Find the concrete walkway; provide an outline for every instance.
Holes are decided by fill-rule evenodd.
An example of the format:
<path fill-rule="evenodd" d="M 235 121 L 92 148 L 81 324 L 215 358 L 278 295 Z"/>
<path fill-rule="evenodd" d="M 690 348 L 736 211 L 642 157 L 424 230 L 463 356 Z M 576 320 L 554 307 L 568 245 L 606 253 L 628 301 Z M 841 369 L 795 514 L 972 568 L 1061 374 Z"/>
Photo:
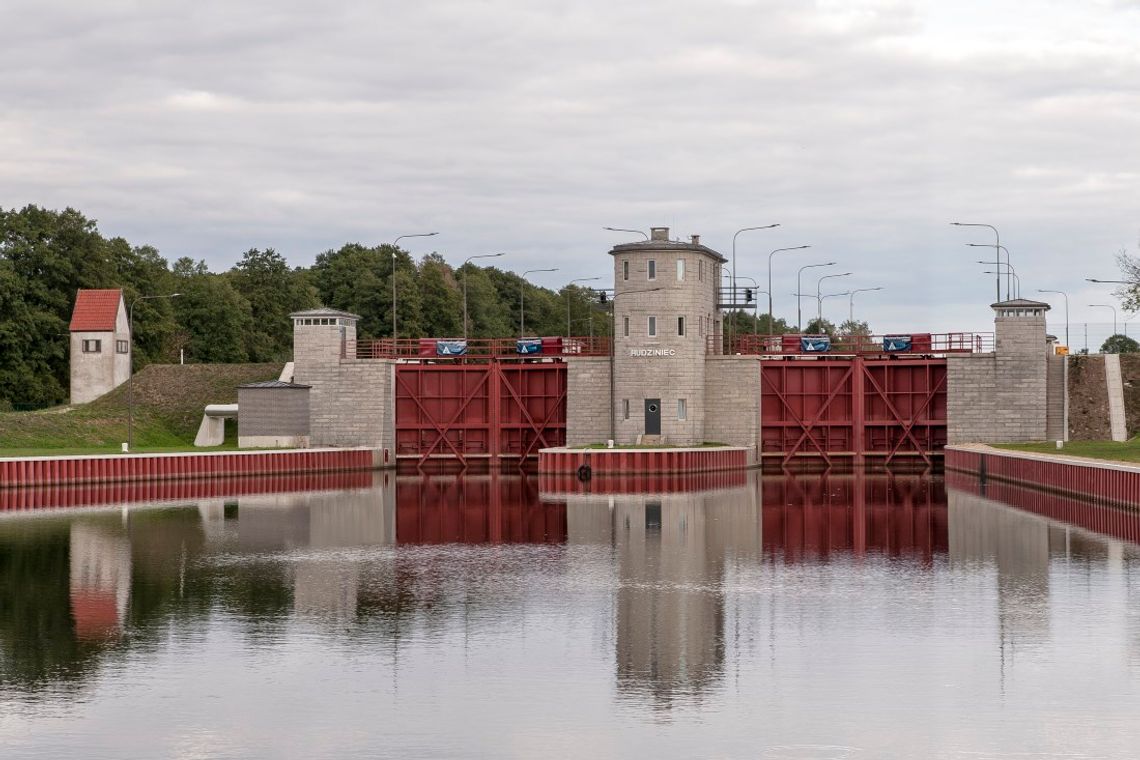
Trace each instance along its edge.
<path fill-rule="evenodd" d="M 1119 358 L 1118 354 L 1105 354 L 1104 361 L 1111 433 L 1112 441 L 1122 442 L 1127 440 L 1127 433 L 1123 392 L 1123 384 Z"/>

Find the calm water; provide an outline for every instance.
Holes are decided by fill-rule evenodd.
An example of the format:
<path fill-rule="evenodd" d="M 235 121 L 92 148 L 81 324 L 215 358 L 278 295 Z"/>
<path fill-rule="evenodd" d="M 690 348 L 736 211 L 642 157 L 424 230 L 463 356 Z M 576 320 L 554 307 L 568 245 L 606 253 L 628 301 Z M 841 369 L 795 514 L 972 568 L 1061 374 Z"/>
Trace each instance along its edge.
<path fill-rule="evenodd" d="M 967 480 L 861 474 L 829 476 L 732 476 L 658 485 L 691 490 L 650 495 L 540 492 L 537 480 L 515 476 L 443 477 L 346 476 L 313 484 L 318 490 L 0 515 L 0 758 L 703 757 L 828 758 L 1002 757 L 1131 758 L 1140 754 L 1140 558 L 1137 546 L 1004 505 Z"/>

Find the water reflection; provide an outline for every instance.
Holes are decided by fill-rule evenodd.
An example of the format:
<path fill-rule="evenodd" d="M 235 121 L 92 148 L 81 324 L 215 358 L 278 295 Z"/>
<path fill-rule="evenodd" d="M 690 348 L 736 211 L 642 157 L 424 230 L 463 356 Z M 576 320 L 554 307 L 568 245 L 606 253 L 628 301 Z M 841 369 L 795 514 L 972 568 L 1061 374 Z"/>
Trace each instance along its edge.
<path fill-rule="evenodd" d="M 197 495 L 160 504 L 122 503 L 0 517 L 0 706 L 17 704 L 109 706 L 133 693 L 132 709 L 156 724 L 138 731 L 190 730 L 178 712 L 160 712 L 144 695 L 153 668 L 193 699 L 228 673 L 254 673 L 271 658 L 271 677 L 230 680 L 231 698 L 256 702 L 267 690 L 306 693 L 313 682 L 327 683 L 328 709 L 355 715 L 362 693 L 388 724 L 411 727 L 384 746 L 346 718 L 352 749 L 390 755 L 495 754 L 500 731 L 518 715 L 541 725 L 557 703 L 560 717 L 545 729 L 605 736 L 614 756 L 643 753 L 688 756 L 735 736 L 740 755 L 783 746 L 809 729 L 834 746 L 871 748 L 868 757 L 925 754 L 873 752 L 896 714 L 920 704 L 944 744 L 966 753 L 1003 745 L 1001 715 L 1008 704 L 1035 716 L 1095 704 L 1106 722 L 1140 705 L 1140 682 L 1129 667 L 1140 663 L 1140 595 L 1136 545 L 1049 516 L 1084 514 L 1079 506 L 1005 488 L 1000 499 L 969 479 L 856 472 L 629 481 L 607 494 L 600 484 L 541 480 L 516 474 L 453 476 L 368 475 L 367 481 L 324 481 L 305 491 Z M 247 718 L 263 722 L 262 741 L 288 755 L 270 729 L 284 718 L 254 710 Z M 691 741 L 672 744 L 639 726 L 656 725 L 684 726 Z M 84 735 L 107 750 L 121 726 L 113 721 Z M 1100 508 L 1090 520 L 1127 536 L 1130 525 Z M 193 714 L 217 723 L 226 708 L 205 701 Z M 46 707 L 21 718 L 30 730 L 52 712 Z M 444 730 L 432 721 L 441 714 L 466 716 Z M 1100 704 L 1095 696 L 1110 684 L 1118 703 Z M 54 756 L 29 738 L 31 756 Z M 758 721 L 768 727 L 762 742 L 753 734 Z M 81 751 L 79 741 L 50 749 Z"/>

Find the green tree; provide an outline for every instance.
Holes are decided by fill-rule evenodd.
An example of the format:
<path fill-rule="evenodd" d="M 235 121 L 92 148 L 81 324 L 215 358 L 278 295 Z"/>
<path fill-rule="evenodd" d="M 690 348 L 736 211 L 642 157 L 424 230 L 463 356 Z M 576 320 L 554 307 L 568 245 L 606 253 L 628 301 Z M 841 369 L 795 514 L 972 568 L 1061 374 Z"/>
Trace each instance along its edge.
<path fill-rule="evenodd" d="M 180 297 L 174 300 L 176 313 L 180 327 L 185 331 L 185 347 L 187 361 L 198 363 L 227 363 L 248 361 L 246 338 L 252 329 L 252 319 L 250 305 L 225 277 L 210 273 L 204 262 L 196 263 L 186 257 L 175 262 L 174 275 Z"/>
<path fill-rule="evenodd" d="M 825 334 L 834 337 L 837 333 L 835 325 L 825 318 L 821 320 L 817 318 L 808 322 L 805 329 L 805 333 L 814 335 Z"/>
<path fill-rule="evenodd" d="M 1123 354 L 1136 353 L 1140 352 L 1140 343 L 1130 337 L 1120 334 L 1116 334 L 1109 337 L 1102 345 L 1100 349 L 1100 353 L 1105 354 Z"/>
<path fill-rule="evenodd" d="M 837 329 L 838 334 L 846 336 L 869 336 L 873 334 L 868 323 L 864 321 L 854 320 L 849 319 L 840 324 Z"/>
<path fill-rule="evenodd" d="M 292 350 L 292 324 L 288 314 L 292 312 L 312 308 L 318 305 L 317 294 L 300 272 L 290 269 L 285 259 L 272 248 L 262 250 L 254 248 L 243 253 L 241 261 L 231 269 L 228 275 L 233 286 L 249 304 L 253 329 L 247 334 L 246 351 L 251 361 L 284 361 L 290 357 Z"/>
<path fill-rule="evenodd" d="M 422 259 L 419 269 L 419 290 L 422 330 L 425 335 L 439 337 L 462 336 L 462 293 L 456 282 L 450 266 L 437 254 L 430 254 Z"/>

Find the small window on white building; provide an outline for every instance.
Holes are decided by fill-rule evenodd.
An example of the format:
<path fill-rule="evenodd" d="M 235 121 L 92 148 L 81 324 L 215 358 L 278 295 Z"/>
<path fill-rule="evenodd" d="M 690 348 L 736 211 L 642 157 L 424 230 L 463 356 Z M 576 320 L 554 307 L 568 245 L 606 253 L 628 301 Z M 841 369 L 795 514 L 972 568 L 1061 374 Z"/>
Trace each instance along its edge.
<path fill-rule="evenodd" d="M 677 399 L 677 420 L 687 420 L 687 410 L 686 399 Z"/>
<path fill-rule="evenodd" d="M 622 414 L 624 419 L 628 420 L 630 417 L 630 401 L 627 399 L 623 399 L 622 404 Z"/>
<path fill-rule="evenodd" d="M 678 336 L 685 336 L 685 317 L 679 315 L 677 324 Z"/>
<path fill-rule="evenodd" d="M 129 349 L 128 345 L 128 341 L 124 340 L 116 340 L 116 347 L 117 353 L 122 354 L 127 354 Z"/>
<path fill-rule="evenodd" d="M 656 264 L 655 260 L 648 260 L 647 265 L 647 278 L 652 281 L 656 279 Z"/>
<path fill-rule="evenodd" d="M 623 317 L 623 336 L 628 338 L 630 333 L 629 332 L 629 317 Z"/>
<path fill-rule="evenodd" d="M 648 316 L 648 337 L 656 337 L 657 331 L 656 316 Z"/>
<path fill-rule="evenodd" d="M 677 282 L 683 282 L 685 278 L 685 259 L 678 259 L 676 263 L 677 269 Z"/>
<path fill-rule="evenodd" d="M 101 353 L 101 340 L 96 339 L 94 340 L 82 340 L 82 349 L 83 353 Z"/>
<path fill-rule="evenodd" d="M 629 281 L 629 261 L 625 259 L 622 263 L 623 276 L 623 280 Z"/>

